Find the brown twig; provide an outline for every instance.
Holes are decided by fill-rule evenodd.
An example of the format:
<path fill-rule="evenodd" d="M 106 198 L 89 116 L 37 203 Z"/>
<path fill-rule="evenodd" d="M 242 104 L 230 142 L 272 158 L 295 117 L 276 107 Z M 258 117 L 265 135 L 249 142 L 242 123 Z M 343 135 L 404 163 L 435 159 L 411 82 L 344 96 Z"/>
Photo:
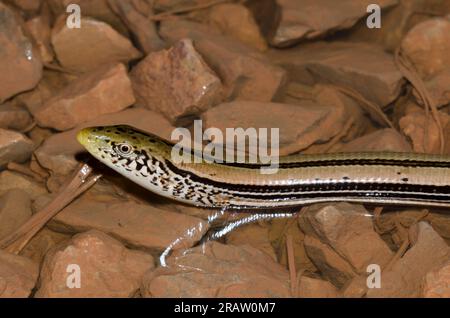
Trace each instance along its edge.
<path fill-rule="evenodd" d="M 383 270 L 384 271 L 389 271 L 392 267 L 404 254 L 408 248 L 410 244 L 410 241 L 409 236 L 407 232 L 400 223 L 396 221 L 396 228 L 398 229 L 399 233 L 403 238 L 403 240 L 402 244 L 394 256 L 388 263 Z"/>
<path fill-rule="evenodd" d="M 293 239 L 291 234 L 286 234 L 286 245 L 287 251 L 288 265 L 290 276 L 291 292 L 293 297 L 294 296 L 295 298 L 296 292 L 297 278 L 296 274 L 297 275 L 295 263 L 295 259 L 293 243 Z"/>
<path fill-rule="evenodd" d="M 403 75 L 413 86 L 417 91 L 424 105 L 426 114 L 426 118 L 429 118 L 429 111 L 431 111 L 432 116 L 437 126 L 439 134 L 440 149 L 440 153 L 443 154 L 445 146 L 444 131 L 441 122 L 440 122 L 438 110 L 436 104 L 433 100 L 428 91 L 423 81 L 408 58 L 402 54 L 400 46 L 395 53 L 395 61 L 399 69 Z M 428 126 L 429 125 L 425 124 L 425 140 L 429 139 L 428 138 Z"/>
<path fill-rule="evenodd" d="M 342 93 L 354 99 L 364 105 L 369 109 L 373 111 L 378 117 L 379 118 L 374 118 L 378 123 L 383 124 L 391 128 L 395 128 L 391 121 L 390 120 L 378 105 L 370 101 L 363 96 L 358 92 L 350 88 L 346 87 L 336 86 L 332 86 Z"/>
<path fill-rule="evenodd" d="M 0 241 L 0 248 L 12 253 L 18 254 L 34 235 L 53 217 L 77 197 L 91 187 L 102 175 L 95 175 L 91 176 L 93 169 L 84 163 L 80 168 L 68 182 L 61 189 L 54 199 L 47 204 L 43 209 L 35 214 L 17 230 Z"/>

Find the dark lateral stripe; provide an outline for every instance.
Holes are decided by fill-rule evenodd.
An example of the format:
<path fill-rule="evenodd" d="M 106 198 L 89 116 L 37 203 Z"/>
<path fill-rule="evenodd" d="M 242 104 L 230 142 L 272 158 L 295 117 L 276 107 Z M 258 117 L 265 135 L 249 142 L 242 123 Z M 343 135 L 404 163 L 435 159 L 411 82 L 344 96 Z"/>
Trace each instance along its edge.
<path fill-rule="evenodd" d="M 412 192 L 431 193 L 450 194 L 450 185 L 442 186 L 426 185 L 403 183 L 357 183 L 349 181 L 348 182 L 316 184 L 282 185 L 250 185 L 236 184 L 216 181 L 206 178 L 198 176 L 190 172 L 177 168 L 171 162 L 167 161 L 166 162 L 167 167 L 175 173 L 191 179 L 193 181 L 213 186 L 220 189 L 242 192 L 243 193 L 273 193 L 277 194 L 285 192 L 292 192 L 301 193 L 315 191 L 327 192 L 352 190 L 353 191 L 393 191 Z"/>
<path fill-rule="evenodd" d="M 235 196 L 241 199 L 259 200 L 273 202 L 315 199 L 320 198 L 344 198 L 367 199 L 372 198 L 385 199 L 390 199 L 395 200 L 395 199 L 419 201 L 450 202 L 450 195 L 446 194 L 436 194 L 416 193 L 412 195 L 409 193 L 403 193 L 381 192 L 377 191 L 369 192 L 354 191 L 350 192 L 328 191 L 330 192 L 312 193 L 301 193 L 285 195 L 277 195 L 269 196 L 254 194 L 239 194 Z"/>
<path fill-rule="evenodd" d="M 390 166 L 413 167 L 423 167 L 446 168 L 450 168 L 450 161 L 427 161 L 404 159 L 406 160 L 386 159 L 344 159 L 322 160 L 317 160 L 286 163 L 279 163 L 277 167 L 282 169 L 297 168 L 318 167 L 331 166 L 342 166 L 363 165 L 361 166 L 370 165 Z M 222 165 L 240 168 L 253 169 L 259 169 L 263 167 L 269 167 L 269 164 L 232 163 L 225 163 L 219 163 Z"/>

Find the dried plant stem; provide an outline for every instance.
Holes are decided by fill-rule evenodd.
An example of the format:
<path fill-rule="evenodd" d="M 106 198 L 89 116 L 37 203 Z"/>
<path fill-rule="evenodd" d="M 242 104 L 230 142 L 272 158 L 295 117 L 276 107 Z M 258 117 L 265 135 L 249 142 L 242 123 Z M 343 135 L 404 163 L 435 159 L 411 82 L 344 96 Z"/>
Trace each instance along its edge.
<path fill-rule="evenodd" d="M 293 239 L 291 234 L 286 234 L 286 244 L 287 252 L 288 264 L 290 276 L 291 292 L 293 297 L 295 297 L 297 293 L 296 291 L 297 287 L 297 275 L 295 263 L 295 259 L 293 243 Z"/>
<path fill-rule="evenodd" d="M 347 87 L 338 86 L 332 86 L 340 92 L 354 99 L 364 105 L 369 109 L 373 111 L 378 117 L 379 118 L 374 118 L 378 122 L 387 126 L 390 128 L 395 128 L 393 124 L 380 107 L 376 104 L 370 101 L 358 92 L 352 89 Z"/>
<path fill-rule="evenodd" d="M 420 77 L 412 64 L 406 56 L 402 55 L 401 49 L 399 47 L 395 54 L 395 61 L 397 66 L 405 78 L 414 86 L 423 102 L 425 108 L 426 116 L 429 119 L 429 110 L 438 129 L 439 135 L 440 149 L 440 153 L 443 154 L 445 146 L 444 131 L 441 122 L 440 122 L 438 110 L 436 104 L 431 97 L 423 81 Z M 427 140 L 428 134 L 428 126 L 429 125 L 425 124 L 425 140 Z"/>
<path fill-rule="evenodd" d="M 69 204 L 77 197 L 92 186 L 102 176 L 98 175 L 91 176 L 92 168 L 85 164 L 84 163 L 71 179 L 61 189 L 54 199 L 47 204 L 43 209 L 35 214 L 25 223 L 14 232 L 0 241 L 0 248 L 12 253 L 18 254 L 37 232 L 43 228 L 48 221 L 52 218 L 60 211 Z"/>

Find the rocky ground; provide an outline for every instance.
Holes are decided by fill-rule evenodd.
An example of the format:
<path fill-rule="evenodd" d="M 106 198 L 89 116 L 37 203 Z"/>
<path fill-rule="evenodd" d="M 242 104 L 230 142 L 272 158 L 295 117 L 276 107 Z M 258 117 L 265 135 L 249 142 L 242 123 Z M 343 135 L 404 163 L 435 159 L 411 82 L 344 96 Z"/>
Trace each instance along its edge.
<path fill-rule="evenodd" d="M 280 127 L 280 154 L 368 151 L 408 151 L 450 154 L 450 2 L 445 0 L 380 0 L 382 28 L 370 29 L 366 26 L 367 6 L 375 1 L 355 0 L 256 0 L 226 1 L 200 0 L 35 0 L 0 0 L 0 240 L 15 232 L 48 204 L 80 162 L 86 160 L 105 176 L 55 216 L 20 248 L 0 250 L 0 297 L 450 297 L 450 216 L 447 210 L 376 208 L 344 203 L 314 205 L 304 208 L 298 217 L 261 222 L 238 228 L 221 240 L 195 246 L 208 229 L 208 211 L 182 205 L 154 196 L 90 159 L 74 138 L 77 131 L 86 126 L 125 123 L 169 139 L 174 127 L 189 126 L 194 118 L 201 118 L 206 127 Z M 68 28 L 66 8 L 71 2 L 81 5 L 81 29 Z M 168 267 L 160 267 L 159 255 L 178 238 L 184 238 L 167 259 Z M 374 264 L 381 273 L 381 286 L 372 286 L 368 281 L 376 282 Z M 71 278 L 80 269 L 80 286 Z M 188 235 L 190 228 L 200 229 Z"/>

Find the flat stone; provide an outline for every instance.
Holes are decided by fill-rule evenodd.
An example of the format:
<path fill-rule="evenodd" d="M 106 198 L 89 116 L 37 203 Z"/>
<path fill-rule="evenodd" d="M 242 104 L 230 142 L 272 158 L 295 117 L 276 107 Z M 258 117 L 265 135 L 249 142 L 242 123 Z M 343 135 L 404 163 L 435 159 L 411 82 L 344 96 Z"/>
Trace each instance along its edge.
<path fill-rule="evenodd" d="M 94 0 L 96 1 L 88 0 L 48 0 L 47 2 L 51 11 L 51 12 L 55 18 L 61 15 L 68 15 L 67 11 L 67 7 L 71 4 L 76 4 L 80 6 L 82 13 L 82 17 L 90 17 L 108 24 L 123 35 L 126 36 L 129 34 L 127 28 L 119 16 L 117 16 L 110 6 L 109 0 Z M 21 0 L 26 1 L 28 0 Z"/>
<path fill-rule="evenodd" d="M 378 43 L 384 47 L 388 52 L 395 52 L 405 35 L 416 25 L 435 16 L 435 14 L 416 14 L 420 12 L 440 13 L 436 15 L 443 16 L 450 13 L 450 2 L 444 1 L 414 0 L 416 1 L 399 0 L 397 6 L 383 9 L 381 12 L 382 27 L 377 29 L 373 29 L 368 28 L 365 19 L 354 25 L 351 29 L 347 30 L 344 39 L 356 42 L 363 42 Z"/>
<path fill-rule="evenodd" d="M 277 95 L 280 89 L 285 83 L 286 79 L 286 75 L 283 69 L 272 64 L 270 60 L 256 50 L 249 47 L 232 38 L 213 31 L 207 26 L 198 23 L 180 20 L 167 20 L 161 22 L 160 33 L 163 38 L 172 43 L 184 38 L 189 38 L 193 40 L 195 48 L 198 50 L 210 67 L 219 75 L 225 87 L 225 96 L 231 99 L 235 99 L 261 101 L 265 102 L 270 101 Z"/>
<path fill-rule="evenodd" d="M 15 130 L 22 130 L 26 128 L 31 125 L 32 121 L 31 116 L 27 110 L 21 107 L 17 107 L 10 103 L 7 103 L 0 106 L 0 128 L 10 129 Z"/>
<path fill-rule="evenodd" d="M 370 101 L 375 103 L 381 107 L 388 105 L 398 97 L 404 81 L 402 75 L 397 68 L 394 62 L 393 56 L 383 51 L 380 46 L 363 43 L 331 42 L 317 42 L 296 48 L 273 51 L 269 55 L 273 61 L 286 69 L 289 73 L 290 79 L 309 85 L 320 83 L 331 84 L 354 90 Z"/>
<path fill-rule="evenodd" d="M 35 200 L 36 198 L 48 193 L 44 185 L 39 183 L 25 175 L 7 170 L 0 172 L 0 196 L 12 189 L 21 189 L 28 193 L 28 194 L 32 200 Z"/>
<path fill-rule="evenodd" d="M 0 298 L 25 298 L 29 297 L 37 281 L 39 273 L 39 265 L 27 258 L 6 252 L 0 249 Z"/>
<path fill-rule="evenodd" d="M 388 263 L 393 256 L 393 253 L 375 231 L 373 228 L 372 219 L 366 210 L 362 206 L 343 202 L 334 204 L 320 204 L 309 206 L 302 214 L 299 220 L 299 224 L 302 230 L 308 235 L 313 236 L 329 246 L 352 265 L 358 273 L 366 272 L 368 264 L 378 264 L 381 268 Z"/>
<path fill-rule="evenodd" d="M 407 108 L 404 116 L 400 118 L 399 123 L 400 130 L 411 140 L 414 152 L 423 153 L 440 153 L 440 146 L 439 129 L 435 121 L 428 116 L 427 115 L 425 110 L 417 105 L 413 105 Z M 450 122 L 450 116 L 446 113 L 442 112 L 438 112 L 438 117 L 441 123 L 442 127 L 446 127 Z"/>
<path fill-rule="evenodd" d="M 57 93 L 34 112 L 35 118 L 40 126 L 53 128 L 59 130 L 67 130 L 73 128 L 79 124 L 95 118 L 100 115 L 108 113 L 113 113 L 124 109 L 131 105 L 135 102 L 130 80 L 128 77 L 126 69 L 123 64 L 115 64 L 101 67 L 93 72 L 87 73 L 74 81 Z"/>
<path fill-rule="evenodd" d="M 37 158 L 40 165 L 56 174 L 63 175 L 69 174 L 77 166 L 79 162 L 76 158 L 77 154 L 84 152 L 84 148 L 80 145 L 76 139 L 76 135 L 81 128 L 109 125 L 126 124 L 134 127 L 160 136 L 166 139 L 170 139 L 171 133 L 175 128 L 160 114 L 141 108 L 130 108 L 119 112 L 100 115 L 94 119 L 78 125 L 76 128 L 50 136 L 44 142 L 35 152 Z"/>
<path fill-rule="evenodd" d="M 390 128 L 382 129 L 363 136 L 355 139 L 347 143 L 342 145 L 334 151 L 343 152 L 359 152 L 357 151 L 366 152 L 384 152 L 382 151 L 391 152 L 412 152 L 412 148 L 404 136 L 400 134 L 397 130 Z"/>
<path fill-rule="evenodd" d="M 230 127 L 239 127 L 244 129 L 253 128 L 257 130 L 265 127 L 268 131 L 268 140 L 270 140 L 271 128 L 279 129 L 279 152 L 280 156 L 298 152 L 307 148 L 317 142 L 325 142 L 329 140 L 334 136 L 342 131 L 345 120 L 349 114 L 344 106 L 340 107 L 336 105 L 322 105 L 309 100 L 305 100 L 298 104 L 265 103 L 252 101 L 237 101 L 221 104 L 205 112 L 202 117 L 204 129 L 211 127 L 217 128 L 221 130 L 224 136 L 224 142 L 229 144 L 234 141 L 225 139 L 226 133 L 226 129 Z M 250 152 L 255 151 L 255 149 L 250 149 Z M 270 141 L 267 146 L 271 146 Z"/>
<path fill-rule="evenodd" d="M 433 229 L 427 222 L 421 222 L 410 228 L 410 233 L 413 238 L 412 246 L 389 270 L 382 273 L 382 281 L 381 288 L 377 289 L 369 289 L 367 293 L 367 297 L 419 297 L 421 293 L 421 286 L 424 276 L 430 271 L 440 266 L 443 266 L 450 258 L 450 248 L 446 243 Z"/>
<path fill-rule="evenodd" d="M 450 262 L 447 262 L 446 264 L 439 268 L 431 271 L 427 273 L 424 279 L 423 290 L 423 297 L 430 298 L 450 298 Z"/>
<path fill-rule="evenodd" d="M 201 18 L 204 22 L 220 30 L 222 33 L 232 37 L 258 50 L 263 51 L 267 50 L 268 47 L 266 41 L 262 35 L 260 30 L 251 11 L 242 4 L 232 3 L 224 3 L 213 6 L 204 14 L 205 16 Z"/>
<path fill-rule="evenodd" d="M 154 261 L 152 256 L 143 252 L 131 250 L 124 247 L 120 242 L 101 232 L 94 230 L 76 235 L 68 242 L 55 247 L 48 252 L 42 265 L 39 288 L 36 293 L 36 297 L 57 298 L 75 298 L 80 297 L 84 298 L 113 297 L 134 297 L 138 291 L 143 274 L 154 267 Z M 80 279 L 79 288 L 70 288 L 67 282 L 74 282 L 77 278 L 71 279 L 70 275 L 74 276 L 79 269 Z M 76 265 L 78 269 L 70 269 L 71 265 Z"/>
<path fill-rule="evenodd" d="M 274 249 L 271 244 L 269 240 L 269 228 L 258 224 L 251 224 L 246 226 L 237 228 L 230 232 L 226 237 L 226 243 L 238 246 L 244 245 L 248 245 L 256 248 L 266 253 L 275 261 L 277 261 L 277 257 Z"/>
<path fill-rule="evenodd" d="M 168 257 L 168 268 L 160 268 L 148 273 L 144 276 L 141 294 L 145 297 L 245 297 L 251 298 L 258 297 L 290 297 L 288 278 L 287 270 L 273 260 L 265 253 L 249 246 L 233 246 L 211 241 L 204 246 L 200 246 L 181 254 Z M 186 271 L 187 267 L 195 270 Z"/>
<path fill-rule="evenodd" d="M 172 122 L 183 116 L 199 114 L 222 100 L 223 91 L 221 81 L 209 67 L 194 47 L 192 41 L 188 39 L 184 39 L 174 44 L 170 49 L 151 53 L 134 68 L 130 75 L 138 104 L 162 114 Z"/>
<path fill-rule="evenodd" d="M 53 61 L 55 55 L 51 46 L 51 36 L 50 21 L 41 15 L 42 16 L 37 16 L 27 20 L 25 26 L 27 30 L 32 36 L 37 48 L 39 51 L 41 58 L 44 63 L 49 63 Z"/>
<path fill-rule="evenodd" d="M 162 49 L 166 46 L 163 40 L 159 36 L 157 30 L 155 21 L 151 21 L 148 16 L 153 14 L 152 3 L 147 3 L 144 1 L 122 0 L 104 0 L 125 25 L 134 36 L 135 41 L 142 51 L 148 54 Z"/>
<path fill-rule="evenodd" d="M 52 231 L 46 227 L 44 227 L 29 241 L 21 251 L 20 255 L 28 258 L 39 264 L 41 264 L 47 252 L 58 244 L 71 238 L 71 236 L 64 233 L 60 233 Z"/>
<path fill-rule="evenodd" d="M 350 281 L 357 275 L 355 271 L 349 263 L 341 256 L 333 250 L 330 246 L 311 236 L 307 235 L 304 240 L 305 248 L 308 256 L 316 267 L 319 269 L 323 277 L 332 283 L 335 287 L 341 288 Z"/>
<path fill-rule="evenodd" d="M 437 107 L 444 106 L 450 104 L 450 67 L 436 73 L 424 81 L 424 84 L 431 98 Z M 416 89 L 415 88 L 413 92 L 417 102 L 421 104 L 423 103 Z"/>
<path fill-rule="evenodd" d="M 367 15 L 367 7 L 374 1 L 366 0 L 355 1 L 349 0 L 345 0 L 337 2 L 332 0 L 276 0 L 279 7 L 279 22 L 271 40 L 271 44 L 275 46 L 282 47 L 290 46 L 296 43 L 303 41 L 317 38 L 336 31 L 350 28 L 358 22 L 363 17 Z M 382 9 L 397 4 L 397 0 L 384 0 L 376 2 Z"/>
<path fill-rule="evenodd" d="M 124 201 L 111 194 L 97 194 L 89 192 L 65 208 L 50 221 L 51 228 L 61 232 L 79 232 L 91 229 L 97 229 L 113 236 L 127 243 L 128 246 L 134 246 L 148 250 L 156 255 L 162 252 L 177 239 L 181 240 L 179 244 L 174 246 L 174 249 L 189 247 L 201 239 L 208 229 L 207 222 L 201 219 L 178 213 L 165 210 L 146 204 L 139 204 L 132 201 Z M 42 199 L 36 206 L 43 206 L 48 200 Z"/>
<path fill-rule="evenodd" d="M 78 72 L 86 72 L 94 70 L 100 66 L 118 62 L 127 63 L 132 60 L 140 58 L 142 54 L 135 48 L 129 40 L 121 35 L 106 23 L 90 18 L 81 18 L 81 23 L 82 27 L 73 29 L 68 28 L 66 22 L 66 16 L 61 16 L 57 21 L 52 29 L 51 42 L 57 57 L 62 66 L 70 70 Z"/>
<path fill-rule="evenodd" d="M 31 205 L 31 201 L 28 193 L 21 189 L 12 189 L 7 192 L 0 197 L 0 240 L 5 237 L 12 233 L 16 230 L 29 219 L 32 215 Z"/>
<path fill-rule="evenodd" d="M 24 135 L 18 132 L 13 131 L 0 128 L 0 167 L 4 167 L 10 162 L 23 162 L 30 158 L 32 152 L 34 148 L 34 143 L 28 138 Z"/>
<path fill-rule="evenodd" d="M 42 74 L 42 63 L 38 53 L 34 48 L 30 40 L 26 37 L 14 12 L 4 4 L 0 2 L 0 14 L 1 18 L 0 37 L 0 104 L 7 99 L 17 94 L 31 89 L 35 87 L 41 78 Z"/>
<path fill-rule="evenodd" d="M 401 46 L 402 51 L 411 61 L 421 76 L 425 79 L 449 67 L 450 63 L 450 57 L 448 53 L 450 49 L 450 20 L 447 18 L 435 18 L 433 19 L 429 19 L 413 27 L 403 39 Z"/>
<path fill-rule="evenodd" d="M 302 276 L 299 282 L 298 293 L 298 297 L 303 298 L 335 298 L 339 297 L 339 293 L 337 288 L 329 282 L 321 279 L 313 278 L 306 276 Z"/>

